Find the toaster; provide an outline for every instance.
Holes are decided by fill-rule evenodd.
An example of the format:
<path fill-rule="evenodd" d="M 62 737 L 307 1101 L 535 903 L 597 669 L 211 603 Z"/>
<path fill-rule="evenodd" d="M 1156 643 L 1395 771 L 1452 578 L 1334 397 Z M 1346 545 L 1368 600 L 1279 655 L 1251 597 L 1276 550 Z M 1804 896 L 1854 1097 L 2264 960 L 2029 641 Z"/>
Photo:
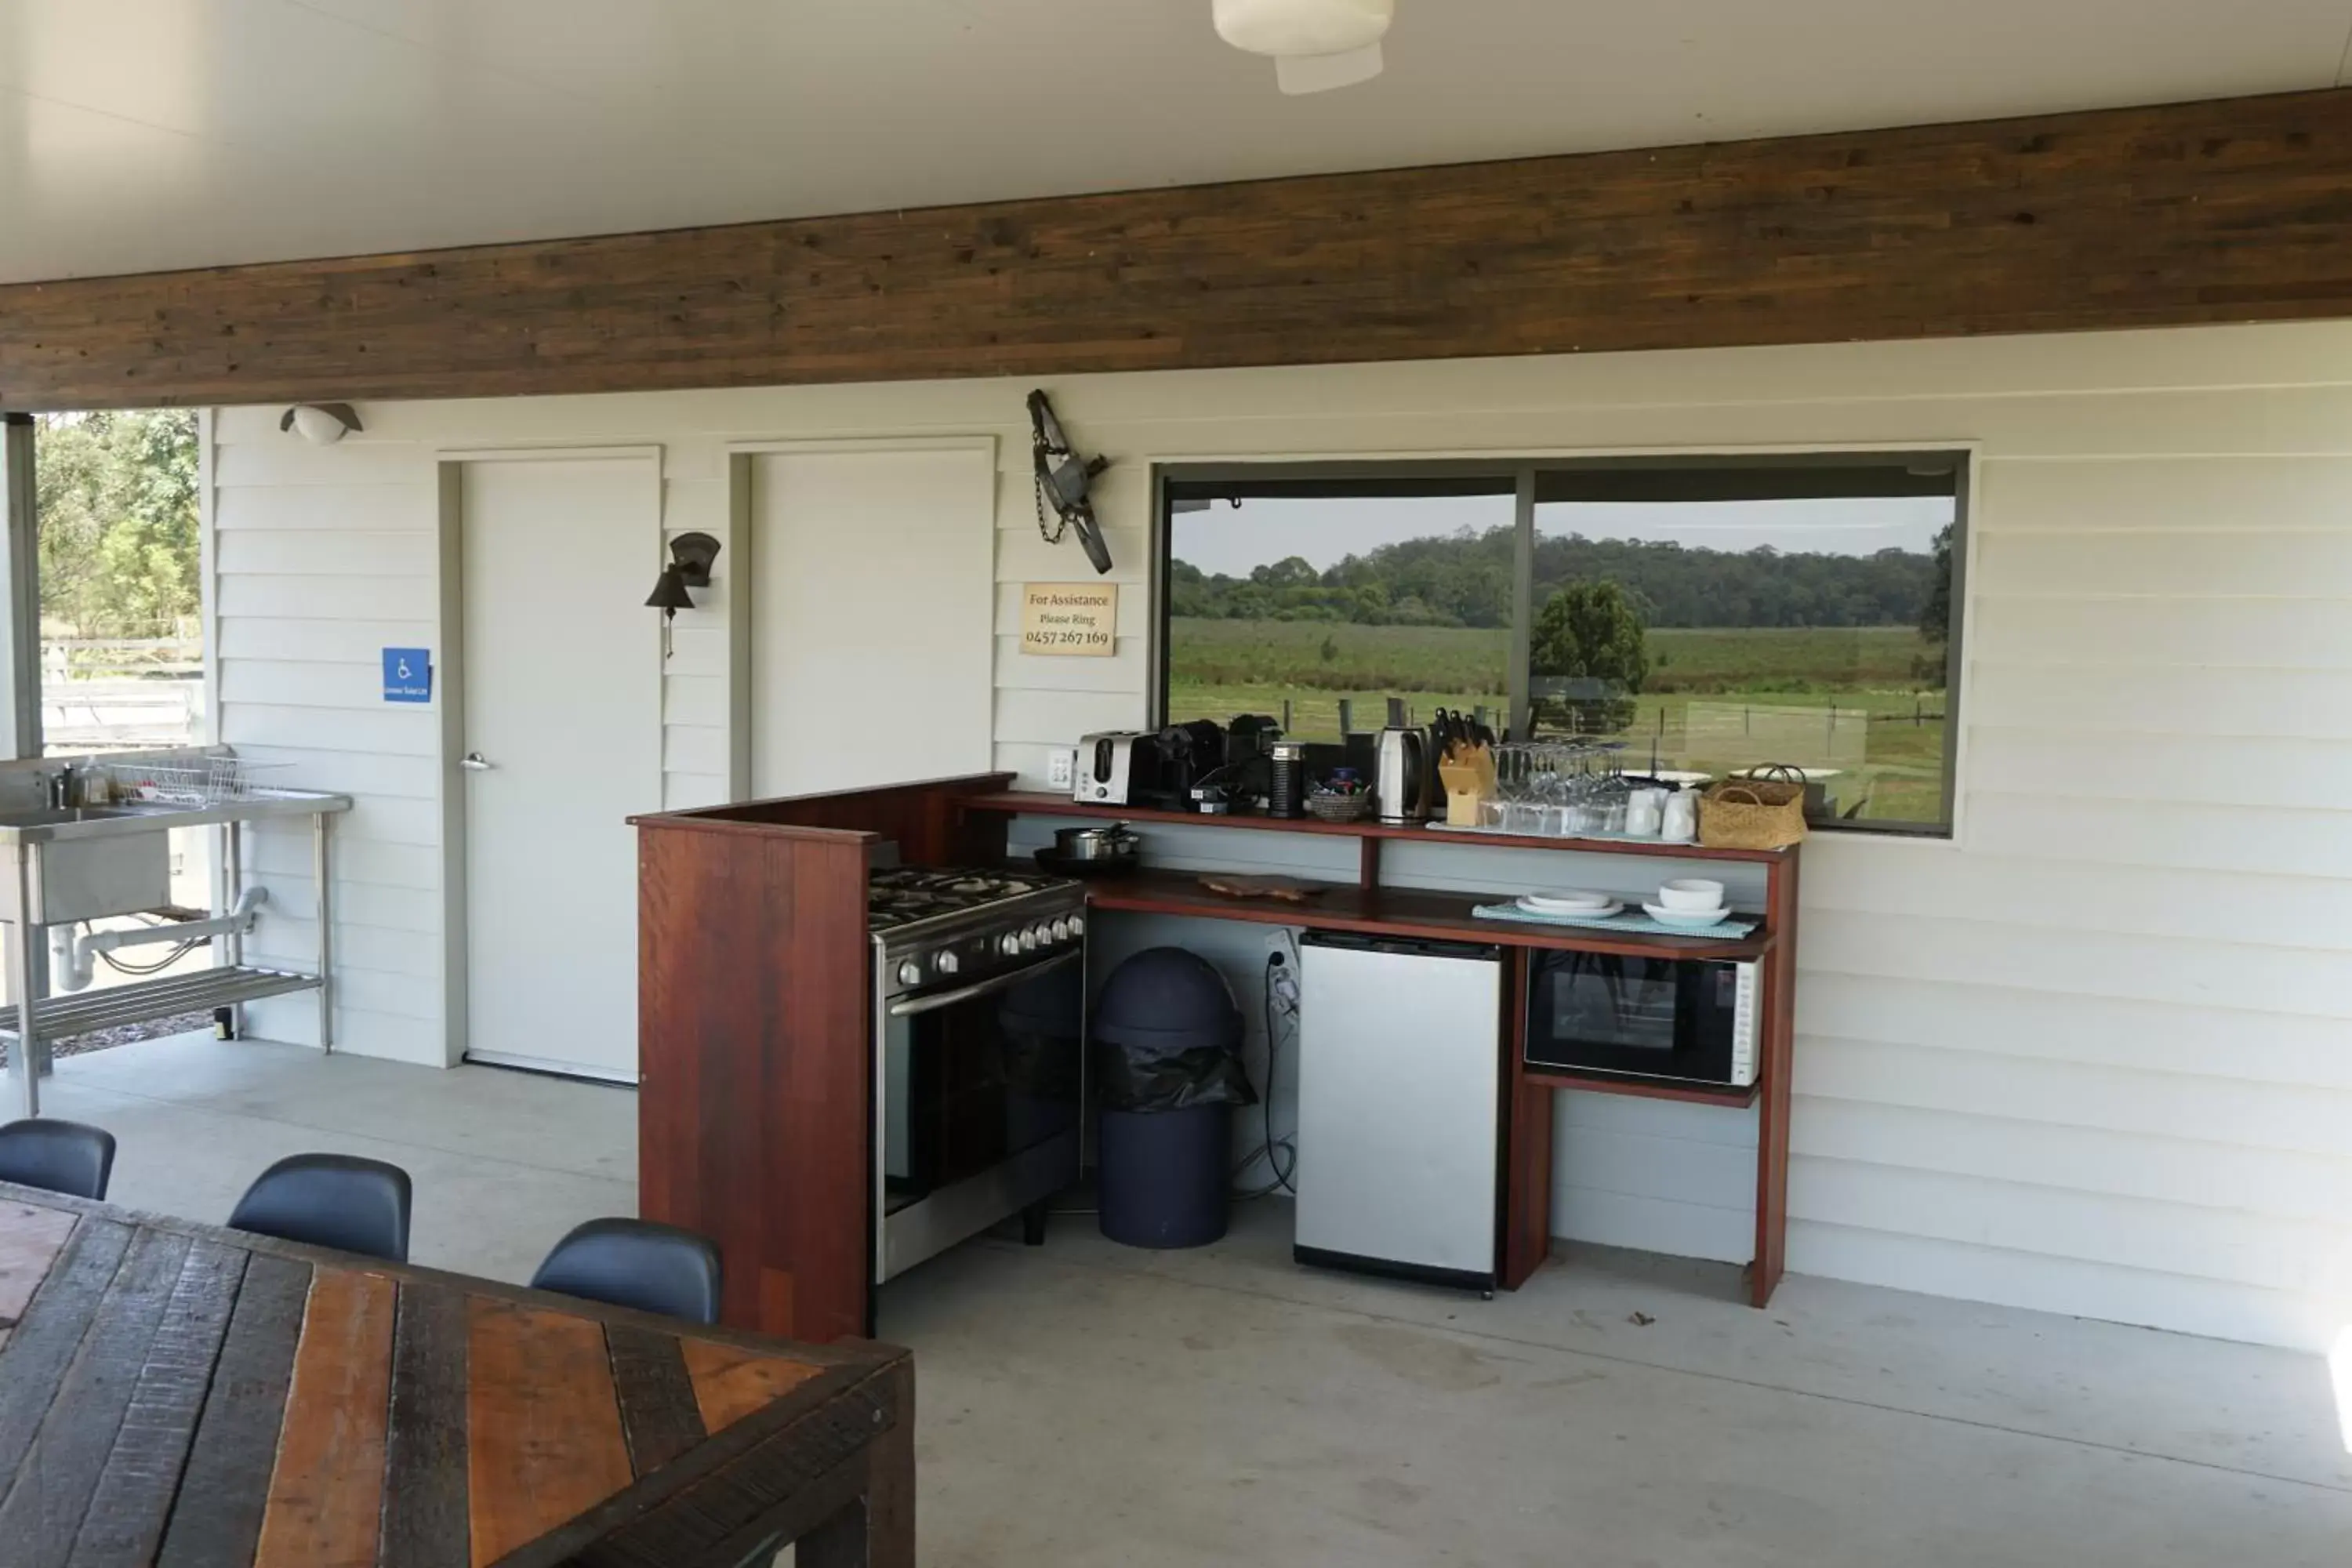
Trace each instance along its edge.
<path fill-rule="evenodd" d="M 1079 743 L 1074 773 L 1073 799 L 1084 803 L 1118 805 L 1139 804 L 1142 794 L 1157 788 L 1160 757 L 1156 735 L 1148 732 L 1122 731 L 1088 734 Z"/>

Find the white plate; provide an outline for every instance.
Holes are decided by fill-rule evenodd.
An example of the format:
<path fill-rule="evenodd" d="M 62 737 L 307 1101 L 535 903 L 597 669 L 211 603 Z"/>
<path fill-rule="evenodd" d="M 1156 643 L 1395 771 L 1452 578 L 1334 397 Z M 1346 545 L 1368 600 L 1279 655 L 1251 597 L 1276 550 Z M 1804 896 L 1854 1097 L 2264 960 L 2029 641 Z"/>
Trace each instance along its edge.
<path fill-rule="evenodd" d="M 1529 914 L 1585 919 L 1605 918 L 1622 912 L 1625 906 L 1622 902 L 1613 901 L 1596 906 L 1580 906 L 1573 908 L 1546 907 L 1528 897 L 1517 900 L 1517 907 Z"/>
<path fill-rule="evenodd" d="M 1710 911 L 1687 911 L 1668 910 L 1659 905 L 1644 903 L 1643 908 L 1651 918 L 1662 924 L 1696 929 L 1716 925 L 1733 916 L 1733 912 L 1725 907 Z"/>
<path fill-rule="evenodd" d="M 1580 891 L 1562 891 L 1555 893 L 1532 893 L 1521 896 L 1518 901 L 1523 907 L 1555 913 L 1575 913 L 1619 902 L 1608 894 Z"/>

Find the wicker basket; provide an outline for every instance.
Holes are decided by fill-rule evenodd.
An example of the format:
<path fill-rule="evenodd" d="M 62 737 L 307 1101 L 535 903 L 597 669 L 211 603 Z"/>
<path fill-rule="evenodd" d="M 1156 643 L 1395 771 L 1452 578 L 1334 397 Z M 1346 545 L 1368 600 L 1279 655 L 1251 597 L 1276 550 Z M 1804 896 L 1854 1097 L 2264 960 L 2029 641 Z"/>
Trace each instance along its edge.
<path fill-rule="evenodd" d="M 1702 793 L 1698 805 L 1698 837 L 1704 847 L 1745 849 L 1779 849 L 1797 843 L 1807 837 L 1804 784 L 1761 779 L 1745 779 L 1717 784 Z"/>
<path fill-rule="evenodd" d="M 1326 822 L 1343 825 L 1360 821 L 1370 814 L 1374 797 L 1368 792 L 1351 795 L 1319 794 L 1307 796 L 1306 806 L 1314 816 Z"/>

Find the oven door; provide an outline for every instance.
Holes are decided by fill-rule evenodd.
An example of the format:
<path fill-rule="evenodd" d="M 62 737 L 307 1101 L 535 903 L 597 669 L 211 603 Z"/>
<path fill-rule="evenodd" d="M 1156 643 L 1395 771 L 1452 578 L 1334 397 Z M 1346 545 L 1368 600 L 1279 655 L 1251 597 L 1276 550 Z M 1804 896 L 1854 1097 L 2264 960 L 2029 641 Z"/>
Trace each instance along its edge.
<path fill-rule="evenodd" d="M 883 1280 L 1076 1180 L 1082 1099 L 1084 969 L 1081 952 L 1073 950 L 1025 968 L 966 985 L 883 998 L 877 1012 L 876 1279 Z"/>
<path fill-rule="evenodd" d="M 1526 1060 L 1538 1069 L 1658 1078 L 1716 1085 L 1738 1084 L 1751 1070 L 1738 1047 L 1746 966 L 1731 963 L 1668 960 L 1573 952 L 1548 952 L 1538 954 L 1530 974 Z"/>

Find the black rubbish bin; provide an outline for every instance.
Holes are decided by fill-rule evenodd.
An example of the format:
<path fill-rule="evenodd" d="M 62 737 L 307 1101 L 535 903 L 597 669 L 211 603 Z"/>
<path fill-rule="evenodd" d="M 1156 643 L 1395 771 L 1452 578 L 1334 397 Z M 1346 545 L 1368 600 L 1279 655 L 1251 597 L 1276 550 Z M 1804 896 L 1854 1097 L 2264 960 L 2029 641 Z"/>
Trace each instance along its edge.
<path fill-rule="evenodd" d="M 1229 1196 L 1232 1110 L 1257 1100 L 1241 1062 L 1244 1018 L 1221 974 L 1200 956 L 1179 948 L 1157 948 L 1135 954 L 1112 973 L 1096 1005 L 1091 1024 L 1092 1059 L 1101 1110 L 1097 1148 L 1099 1226 L 1107 1237 L 1129 1246 L 1163 1249 L 1205 1246 L 1225 1234 Z"/>

